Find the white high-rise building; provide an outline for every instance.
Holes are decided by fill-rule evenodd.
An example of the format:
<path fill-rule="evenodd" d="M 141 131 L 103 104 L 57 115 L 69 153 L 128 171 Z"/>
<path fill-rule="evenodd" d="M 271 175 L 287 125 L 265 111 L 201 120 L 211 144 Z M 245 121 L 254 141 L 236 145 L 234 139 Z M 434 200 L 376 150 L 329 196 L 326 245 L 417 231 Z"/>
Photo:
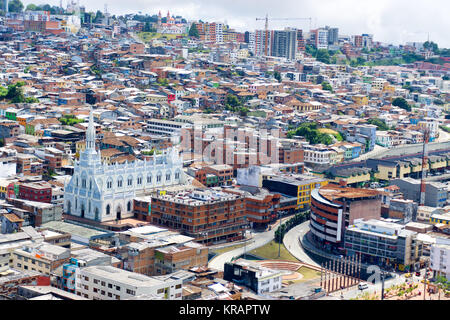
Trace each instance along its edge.
<path fill-rule="evenodd" d="M 117 164 L 110 164 L 102 163 L 100 153 L 95 150 L 95 132 L 92 111 L 91 109 L 88 128 L 86 134 L 86 149 L 81 153 L 79 161 L 74 162 L 74 175 L 65 186 L 64 199 L 64 213 L 101 222 L 133 217 L 132 206 L 133 198 L 153 189 L 163 189 L 164 187 L 184 183 L 185 177 L 182 168 L 182 160 L 176 147 L 164 152 L 159 155 L 154 155 L 151 160 L 137 160 L 131 163 Z"/>
<path fill-rule="evenodd" d="M 435 277 L 439 275 L 444 276 L 450 281 L 450 240 L 443 238 L 436 238 L 436 244 L 431 245 L 430 256 L 430 267 L 433 271 Z"/>

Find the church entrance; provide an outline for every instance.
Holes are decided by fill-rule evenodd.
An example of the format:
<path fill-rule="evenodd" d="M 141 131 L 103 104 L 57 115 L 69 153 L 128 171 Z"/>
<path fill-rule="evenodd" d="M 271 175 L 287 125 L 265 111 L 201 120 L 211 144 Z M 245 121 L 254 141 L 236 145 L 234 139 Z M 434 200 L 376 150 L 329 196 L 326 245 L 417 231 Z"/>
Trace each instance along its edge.
<path fill-rule="evenodd" d="M 121 208 L 119 205 L 117 208 L 116 214 L 116 218 L 117 220 L 121 220 Z"/>

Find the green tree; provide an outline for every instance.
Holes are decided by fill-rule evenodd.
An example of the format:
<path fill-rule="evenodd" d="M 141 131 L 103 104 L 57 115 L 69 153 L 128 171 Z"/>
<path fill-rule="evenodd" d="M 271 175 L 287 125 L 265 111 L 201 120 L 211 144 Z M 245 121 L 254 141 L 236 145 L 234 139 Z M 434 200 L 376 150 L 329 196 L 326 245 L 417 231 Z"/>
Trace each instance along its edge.
<path fill-rule="evenodd" d="M 104 16 L 102 12 L 98 10 L 97 11 L 95 15 L 95 18 L 93 19 L 93 23 L 101 23 L 103 18 L 104 18 Z"/>
<path fill-rule="evenodd" d="M 38 10 L 38 6 L 37 6 L 34 4 L 28 4 L 25 10 L 26 11 L 36 11 Z"/>
<path fill-rule="evenodd" d="M 230 106 L 234 108 L 240 105 L 240 101 L 239 100 L 235 95 L 229 94 L 228 94 L 226 98 L 225 104 Z"/>
<path fill-rule="evenodd" d="M 396 97 L 392 102 L 392 105 L 397 106 L 408 111 L 411 111 L 412 108 L 411 107 L 404 98 L 400 97 Z"/>
<path fill-rule="evenodd" d="M 317 51 L 317 55 L 316 59 L 321 62 L 328 64 L 330 64 L 330 55 L 328 51 L 329 50 L 324 49 L 320 49 Z"/>
<path fill-rule="evenodd" d="M 23 3 L 19 0 L 11 0 L 8 4 L 8 11 L 11 12 L 22 12 L 24 8 L 24 7 Z"/>
<path fill-rule="evenodd" d="M 322 90 L 326 90 L 332 92 L 333 92 L 333 89 L 331 85 L 326 81 L 325 81 L 323 82 L 322 83 Z"/>
<path fill-rule="evenodd" d="M 426 41 L 423 45 L 424 48 L 432 51 L 433 53 L 438 54 L 439 54 L 439 49 L 437 44 L 431 41 Z"/>
<path fill-rule="evenodd" d="M 281 76 L 280 72 L 276 71 L 274 73 L 274 78 L 279 82 L 281 82 Z"/>
<path fill-rule="evenodd" d="M 189 31 L 188 35 L 191 37 L 199 38 L 199 32 L 197 28 L 195 23 L 192 23 L 190 28 Z"/>
<path fill-rule="evenodd" d="M 368 119 L 367 122 L 369 124 L 376 125 L 378 130 L 382 131 L 386 131 L 390 129 L 386 124 L 385 122 L 379 119 L 375 118 L 370 118 L 372 119 Z"/>

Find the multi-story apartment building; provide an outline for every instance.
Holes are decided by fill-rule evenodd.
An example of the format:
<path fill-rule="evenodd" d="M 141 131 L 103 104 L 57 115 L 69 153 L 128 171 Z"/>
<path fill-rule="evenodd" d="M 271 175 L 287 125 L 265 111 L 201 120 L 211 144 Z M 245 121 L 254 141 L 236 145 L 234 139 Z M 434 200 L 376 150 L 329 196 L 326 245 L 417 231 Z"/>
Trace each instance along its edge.
<path fill-rule="evenodd" d="M 343 252 L 344 233 L 348 226 L 353 224 L 355 219 L 379 219 L 381 214 L 381 197 L 378 191 L 375 190 L 341 187 L 333 185 L 328 185 L 319 189 L 314 189 L 311 193 L 311 202 L 310 227 L 313 241 L 318 245 L 329 251 L 334 251 Z"/>
<path fill-rule="evenodd" d="M 436 243 L 431 246 L 430 255 L 430 267 L 433 272 L 433 277 L 442 276 L 446 277 L 449 282 L 450 280 L 450 240 L 446 238 L 441 238 L 436 238 Z"/>
<path fill-rule="evenodd" d="M 324 28 L 319 28 L 315 30 L 311 30 L 311 39 L 313 42 L 314 46 L 318 49 L 328 49 L 328 36 L 329 30 L 328 30 Z"/>
<path fill-rule="evenodd" d="M 248 227 L 248 223 L 245 214 L 245 201 L 244 197 L 214 190 L 195 190 L 193 191 L 174 193 L 169 192 L 164 195 L 156 195 L 152 196 L 150 217 L 153 224 L 166 226 L 180 231 L 187 236 L 193 237 L 198 241 L 204 243 L 213 243 L 237 240 L 242 238 L 245 231 Z"/>
<path fill-rule="evenodd" d="M 40 202 L 51 203 L 52 195 L 52 189 L 50 184 L 42 181 L 43 182 L 25 183 L 19 185 L 19 195 L 20 199 L 33 201 Z"/>
<path fill-rule="evenodd" d="M 15 269 L 22 270 L 29 270 L 41 272 L 42 274 L 49 275 L 57 268 L 70 260 L 70 249 L 45 243 L 40 243 L 42 244 L 25 246 L 20 249 L 16 249 L 13 253 L 13 265 Z"/>
<path fill-rule="evenodd" d="M 432 207 L 441 207 L 445 206 L 448 198 L 448 189 L 446 185 L 442 183 L 436 182 L 425 182 L 426 186 L 425 191 L 425 205 Z M 414 201 L 418 203 L 420 202 L 420 186 L 421 182 L 419 179 L 407 178 L 401 179 L 395 179 L 390 181 L 390 185 L 395 185 L 399 187 L 405 199 L 409 199 Z"/>
<path fill-rule="evenodd" d="M 307 210 L 311 204 L 311 197 L 312 191 L 328 184 L 328 180 L 312 176 L 310 176 L 298 174 L 298 175 L 285 176 L 273 175 L 263 175 L 263 179 L 262 186 L 272 192 L 276 192 L 297 198 L 297 209 Z"/>
<path fill-rule="evenodd" d="M 160 135 L 177 136 L 181 136 L 181 132 L 182 128 L 190 127 L 190 125 L 183 123 L 174 121 L 166 120 L 155 119 L 151 119 L 146 121 L 146 131 L 152 134 Z"/>
<path fill-rule="evenodd" d="M 303 146 L 303 148 L 304 162 L 316 165 L 329 164 L 330 164 L 332 156 L 335 152 L 334 150 L 324 145 L 316 144 L 318 145 L 307 145 Z"/>
<path fill-rule="evenodd" d="M 88 267 L 80 268 L 75 271 L 76 276 L 75 280 L 76 294 L 92 300 L 122 300 L 135 298 L 144 295 L 150 295 L 153 299 L 174 300 L 182 300 L 182 279 L 173 279 L 166 277 L 150 277 L 110 266 L 90 266 Z"/>
<path fill-rule="evenodd" d="M 373 219 L 366 220 L 362 219 L 358 219 L 346 228 L 345 235 L 345 248 L 347 255 L 361 254 L 361 260 L 370 264 L 387 265 L 394 266 L 402 271 L 406 269 L 412 270 L 415 264 L 419 262 L 422 255 L 422 249 L 423 245 L 421 241 L 417 239 L 417 232 L 406 230 L 404 225 Z"/>
<path fill-rule="evenodd" d="M 297 30 L 291 30 L 288 29 L 284 30 L 277 30 L 273 31 L 273 35 L 271 49 L 271 56 L 282 57 L 286 58 L 287 60 L 291 60 L 295 59 L 297 50 Z"/>

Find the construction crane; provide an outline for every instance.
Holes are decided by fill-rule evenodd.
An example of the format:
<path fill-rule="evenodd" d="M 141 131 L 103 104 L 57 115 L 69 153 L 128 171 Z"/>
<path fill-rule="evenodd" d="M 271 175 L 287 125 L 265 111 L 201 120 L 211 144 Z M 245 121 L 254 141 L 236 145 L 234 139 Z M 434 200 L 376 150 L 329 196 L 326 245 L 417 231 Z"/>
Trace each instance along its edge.
<path fill-rule="evenodd" d="M 257 21 L 265 20 L 265 54 L 267 57 L 268 53 L 268 22 L 269 20 L 268 15 L 267 13 L 265 18 L 256 18 L 256 22 Z M 310 29 L 311 31 L 312 18 L 308 17 L 310 18 L 270 18 L 270 20 L 309 20 L 310 24 Z"/>
<path fill-rule="evenodd" d="M 424 206 L 425 204 L 425 196 L 426 186 L 425 181 L 427 174 L 426 169 L 427 171 L 428 157 L 428 144 L 430 136 L 430 131 L 427 127 L 424 131 L 423 145 L 422 166 L 421 178 L 420 195 L 420 199 L 419 206 Z"/>

